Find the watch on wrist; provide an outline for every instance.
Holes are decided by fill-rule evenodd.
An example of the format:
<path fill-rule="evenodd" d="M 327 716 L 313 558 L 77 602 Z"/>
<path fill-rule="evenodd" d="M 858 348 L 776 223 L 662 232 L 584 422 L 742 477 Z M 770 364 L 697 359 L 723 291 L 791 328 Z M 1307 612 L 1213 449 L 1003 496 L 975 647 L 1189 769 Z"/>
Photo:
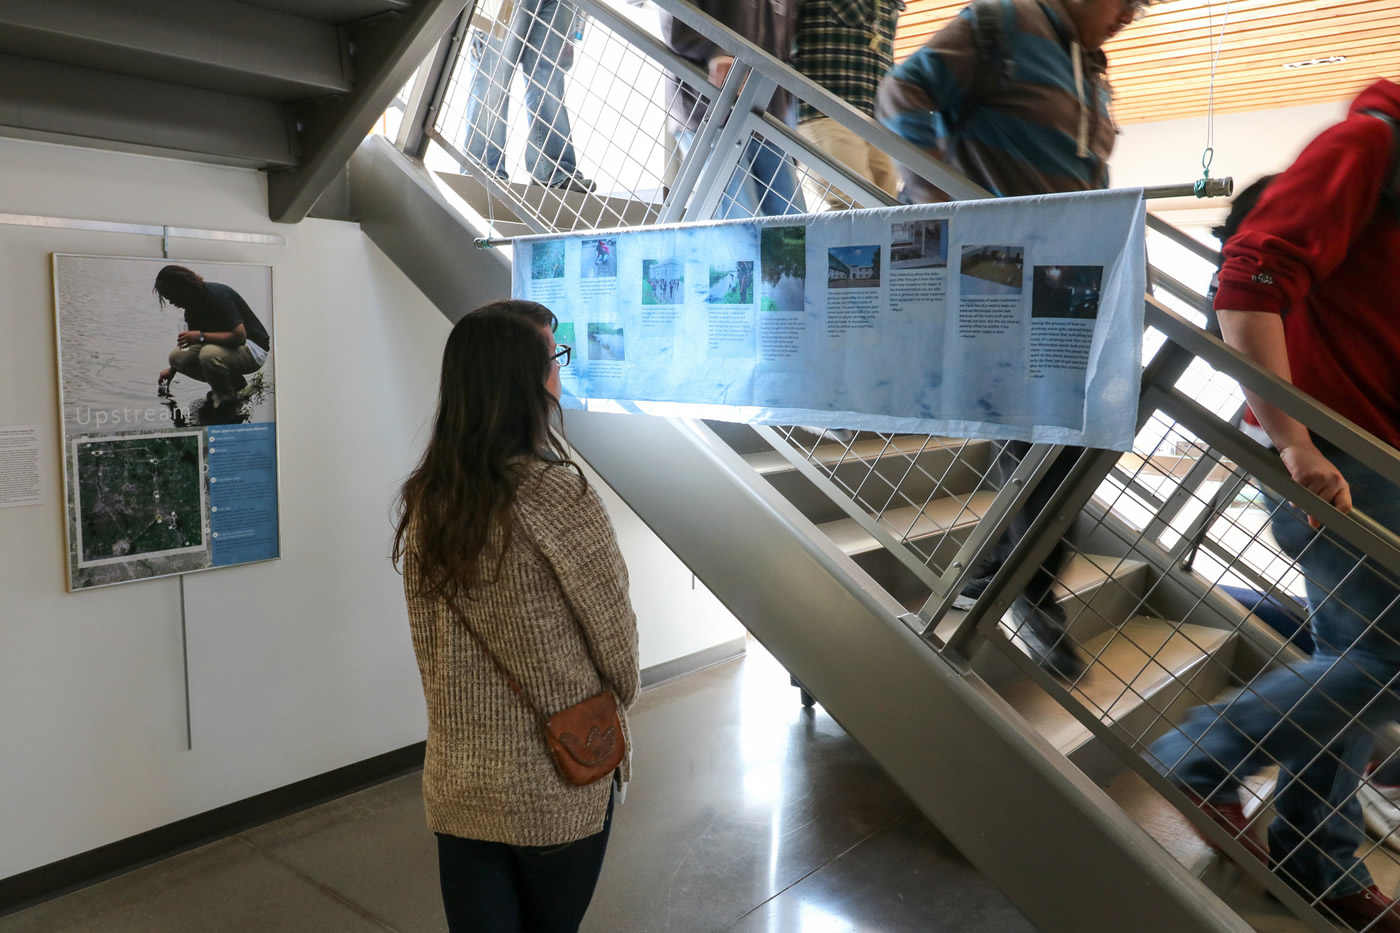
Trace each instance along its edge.
<path fill-rule="evenodd" d="M 201 330 L 199 333 L 199 344 L 206 344 L 206 338 L 204 332 Z"/>

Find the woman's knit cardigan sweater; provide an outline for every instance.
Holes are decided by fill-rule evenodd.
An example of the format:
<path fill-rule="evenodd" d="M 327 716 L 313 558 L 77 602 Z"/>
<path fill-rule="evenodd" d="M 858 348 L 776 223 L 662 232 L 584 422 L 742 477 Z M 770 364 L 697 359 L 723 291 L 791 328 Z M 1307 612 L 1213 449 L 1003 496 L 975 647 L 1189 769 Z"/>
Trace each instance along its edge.
<path fill-rule="evenodd" d="M 631 745 L 625 710 L 639 695 L 638 634 L 628 595 L 627 572 L 601 499 L 572 469 L 535 460 L 524 463 L 511 519 L 511 536 L 497 575 L 494 570 L 505 537 L 501 526 L 494 529 L 481 563 L 487 580 L 458 602 L 468 624 L 507 668 L 545 717 L 610 688 L 616 694 L 629 754 L 619 769 L 622 781 L 629 779 Z M 602 830 L 612 782 L 606 779 L 587 786 L 570 785 L 559 776 L 535 715 L 514 692 L 444 600 L 417 596 L 420 573 L 410 538 L 403 568 L 413 643 L 422 678 L 429 722 L 423 789 L 428 823 L 432 831 L 465 838 L 529 846 L 560 845 Z"/>

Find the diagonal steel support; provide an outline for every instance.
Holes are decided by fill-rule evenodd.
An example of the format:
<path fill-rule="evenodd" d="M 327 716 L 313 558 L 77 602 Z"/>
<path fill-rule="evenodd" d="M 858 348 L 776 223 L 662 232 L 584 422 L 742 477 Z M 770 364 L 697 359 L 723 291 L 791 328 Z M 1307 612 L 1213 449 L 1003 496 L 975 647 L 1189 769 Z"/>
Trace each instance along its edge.
<path fill-rule="evenodd" d="M 275 221 L 293 223 L 302 220 L 400 89 L 465 6 L 465 0 L 422 0 L 406 11 L 385 14 L 346 27 L 347 39 L 357 72 L 353 89 L 347 95 L 320 99 L 295 108 L 303 156 L 297 167 L 268 175 L 269 216 Z"/>
<path fill-rule="evenodd" d="M 395 144 L 397 148 L 413 158 L 421 160 L 426 153 L 429 140 L 428 129 L 433 126 L 447 89 L 449 76 L 459 63 L 459 52 L 466 37 L 470 17 L 463 13 L 451 26 L 447 35 L 439 41 L 421 67 L 410 93 Z"/>

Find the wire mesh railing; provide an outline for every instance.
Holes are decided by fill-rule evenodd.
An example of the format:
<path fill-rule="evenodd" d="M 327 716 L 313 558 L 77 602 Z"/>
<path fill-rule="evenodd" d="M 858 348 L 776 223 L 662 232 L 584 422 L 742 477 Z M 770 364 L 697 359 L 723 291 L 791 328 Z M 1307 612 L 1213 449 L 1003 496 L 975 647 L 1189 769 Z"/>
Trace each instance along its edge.
<path fill-rule="evenodd" d="M 792 128 L 749 110 L 767 79 L 739 68 L 739 84 L 752 83 L 751 93 L 725 97 L 695 67 L 665 48 L 654 10 L 583 0 L 575 5 L 557 0 L 484 0 L 472 9 L 463 49 L 449 65 L 428 136 L 489 191 L 502 209 L 540 232 L 639 226 L 669 219 L 729 218 L 806 212 L 809 202 L 865 207 L 889 203 L 891 199 L 852 170 L 807 144 Z M 699 165 L 715 162 L 720 174 L 696 189 L 696 174 L 683 171 L 688 159 Z M 711 114 L 720 139 L 694 129 Z M 823 102 L 831 110 L 843 106 L 833 98 Z"/>
<path fill-rule="evenodd" d="M 514 3 L 475 6 L 465 50 L 449 67 L 444 92 L 429 135 L 496 196 L 502 207 L 541 230 L 597 229 L 655 223 L 680 158 L 667 127 L 669 114 L 683 106 L 680 88 L 670 81 L 668 66 L 635 42 L 645 31 L 616 21 L 605 23 L 560 0 L 520 0 Z M 697 86 L 691 107 L 702 107 L 715 88 Z"/>

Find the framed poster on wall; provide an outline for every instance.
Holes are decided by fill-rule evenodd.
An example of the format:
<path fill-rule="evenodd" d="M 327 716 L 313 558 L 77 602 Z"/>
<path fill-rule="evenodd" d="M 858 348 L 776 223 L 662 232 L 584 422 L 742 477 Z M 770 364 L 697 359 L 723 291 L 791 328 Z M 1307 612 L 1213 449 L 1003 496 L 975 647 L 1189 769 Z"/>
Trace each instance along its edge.
<path fill-rule="evenodd" d="M 279 557 L 275 368 L 271 267 L 264 265 L 63 254 L 53 254 L 70 591 L 272 559 Z"/>

